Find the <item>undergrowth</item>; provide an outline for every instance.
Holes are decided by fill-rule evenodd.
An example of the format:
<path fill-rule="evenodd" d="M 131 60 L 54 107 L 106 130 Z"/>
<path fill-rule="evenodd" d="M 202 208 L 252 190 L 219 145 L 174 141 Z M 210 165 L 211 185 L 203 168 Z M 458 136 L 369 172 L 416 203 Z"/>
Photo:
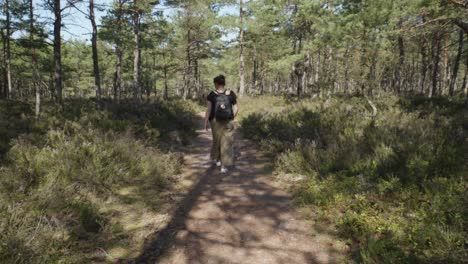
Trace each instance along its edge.
<path fill-rule="evenodd" d="M 463 263 L 467 260 L 466 243 L 466 196 L 468 111 L 464 100 L 439 98 L 431 99 L 417 98 L 399 99 L 392 96 L 372 99 L 379 112 L 374 119 L 369 101 L 361 97 L 347 98 L 334 97 L 327 99 L 315 99 L 287 105 L 282 111 L 271 112 L 266 108 L 259 108 L 242 120 L 243 134 L 261 144 L 266 151 L 276 155 L 276 170 L 279 177 L 285 180 L 292 175 L 299 176 L 292 186 L 298 205 L 312 208 L 314 220 L 318 223 L 328 221 L 333 223 L 339 236 L 346 240 L 356 261 L 360 263 Z M 255 101 L 249 103 L 255 105 Z"/>
<path fill-rule="evenodd" d="M 185 143 L 194 132 L 194 115 L 190 106 L 178 101 L 135 105 L 129 102 L 114 103 L 106 102 L 98 106 L 94 102 L 85 100 L 66 100 L 62 109 L 49 102 L 45 104 L 40 118 L 36 121 L 32 112 L 32 105 L 13 101 L 0 101 L 0 152 L 1 156 L 0 177 L 0 263 L 79 263 L 118 261 L 108 250 L 118 246 L 127 248 L 129 255 L 119 254 L 121 258 L 130 257 L 141 248 L 143 241 L 132 241 L 132 231 L 143 227 L 129 229 L 123 221 L 128 215 L 135 226 L 144 212 L 152 213 L 151 217 L 165 206 L 158 201 L 163 191 L 171 188 L 175 180 L 172 176 L 176 174 L 182 165 L 180 156 L 168 147 Z"/>

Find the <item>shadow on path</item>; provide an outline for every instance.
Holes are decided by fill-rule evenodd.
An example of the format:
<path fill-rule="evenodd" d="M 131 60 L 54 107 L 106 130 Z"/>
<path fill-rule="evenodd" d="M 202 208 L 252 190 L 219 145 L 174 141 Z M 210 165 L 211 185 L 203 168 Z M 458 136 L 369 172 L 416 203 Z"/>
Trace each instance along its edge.
<path fill-rule="evenodd" d="M 249 141 L 243 140 L 237 135 L 236 146 L 241 155 L 236 164 L 236 168 L 226 175 L 221 175 L 216 168 L 212 167 L 207 154 L 211 142 L 209 133 L 200 130 L 199 135 L 186 157 L 186 174 L 199 179 L 179 204 L 167 226 L 162 230 L 149 237 L 142 254 L 129 263 L 272 263 L 335 263 L 337 252 L 330 244 L 331 235 L 315 233 L 308 224 L 300 220 L 297 214 L 290 204 L 291 197 L 279 188 L 275 186 L 271 178 L 271 160 L 258 152 Z"/>

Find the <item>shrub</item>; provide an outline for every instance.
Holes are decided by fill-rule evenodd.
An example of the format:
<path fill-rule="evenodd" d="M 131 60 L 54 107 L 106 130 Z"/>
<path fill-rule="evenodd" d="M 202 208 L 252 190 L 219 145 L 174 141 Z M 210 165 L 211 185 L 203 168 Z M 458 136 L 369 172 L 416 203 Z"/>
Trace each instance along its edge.
<path fill-rule="evenodd" d="M 2 161 L 0 169 L 0 251 L 0 259 L 9 263 L 90 263 L 89 246 L 95 241 L 110 241 L 122 233 L 118 220 L 106 210 L 106 206 L 112 205 L 112 200 L 119 200 L 117 190 L 127 186 L 138 186 L 137 195 L 141 199 L 150 199 L 157 200 L 160 192 L 171 187 L 173 177 L 181 167 L 178 156 L 168 150 L 166 140 L 171 132 L 177 132 L 183 137 L 189 138 L 194 130 L 194 116 L 189 107 L 179 102 L 164 102 L 152 105 L 142 105 L 137 108 L 129 103 L 104 105 L 100 108 L 88 101 L 71 101 L 65 103 L 64 109 L 60 110 L 46 103 L 42 117 L 37 121 L 26 112 L 25 122 L 27 129 L 13 127 L 8 137 L 8 150 Z M 145 197 L 143 188 L 153 188 L 152 197 Z M 159 210 L 149 204 L 141 210 Z M 19 114 L 6 114 L 13 117 Z"/>
<path fill-rule="evenodd" d="M 366 263 L 406 263 L 410 262 L 443 263 L 461 262 L 467 257 L 464 248 L 464 239 L 466 232 L 463 226 L 465 197 L 464 183 L 467 173 L 465 154 L 467 148 L 468 112 L 462 101 L 437 98 L 433 100 L 389 97 L 374 99 L 379 112 L 376 118 L 372 119 L 365 98 L 336 98 L 305 100 L 289 107 L 284 111 L 272 113 L 257 111 L 244 118 L 242 124 L 244 135 L 263 145 L 267 142 L 278 142 L 275 147 L 264 149 L 276 155 L 276 170 L 279 175 L 289 173 L 306 175 L 306 180 L 298 182 L 293 190 L 300 205 L 313 207 L 325 218 L 334 223 L 340 236 L 350 241 L 356 260 Z"/>

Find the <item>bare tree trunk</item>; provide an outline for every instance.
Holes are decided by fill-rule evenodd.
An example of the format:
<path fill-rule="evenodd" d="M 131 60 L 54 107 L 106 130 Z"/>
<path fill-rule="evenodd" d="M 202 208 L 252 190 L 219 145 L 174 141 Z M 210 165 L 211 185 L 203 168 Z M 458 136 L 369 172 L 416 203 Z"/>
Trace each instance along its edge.
<path fill-rule="evenodd" d="M 168 87 L 167 72 L 167 68 L 165 65 L 164 70 L 164 94 L 163 96 L 165 100 L 167 100 L 169 96 L 168 95 Z"/>
<path fill-rule="evenodd" d="M 344 75 L 345 82 L 344 87 L 344 92 L 345 94 L 349 92 L 349 57 L 349 45 L 347 45 L 346 50 L 344 56 L 345 57 L 345 61 L 344 70 L 345 70 Z"/>
<path fill-rule="evenodd" d="M 465 72 L 463 81 L 462 88 L 464 92 L 464 96 L 467 97 L 468 95 L 468 56 L 466 56 L 465 63 Z"/>
<path fill-rule="evenodd" d="M 191 50 L 192 42 L 191 29 L 188 29 L 187 36 L 186 58 L 186 65 L 184 77 L 184 81 L 183 98 L 184 100 L 188 98 L 189 94 L 191 93 L 192 79 L 192 55 Z M 188 13 L 191 14 L 190 12 L 192 11 L 188 10 Z"/>
<path fill-rule="evenodd" d="M 180 88 L 181 82 L 179 78 L 176 78 L 176 84 L 175 88 L 176 96 L 179 97 L 181 96 L 181 93 Z"/>
<path fill-rule="evenodd" d="M 259 69 L 260 67 L 259 74 L 259 82 L 260 80 L 259 87 L 260 85 L 259 89 L 260 94 L 264 94 L 264 79 L 265 81 L 264 74 L 264 62 L 262 59 L 260 62 Z"/>
<path fill-rule="evenodd" d="M 138 5 L 138 0 L 134 0 L 133 7 L 134 8 L 133 12 L 132 21 L 133 19 L 134 46 L 133 57 L 134 55 L 133 72 L 133 96 L 135 100 L 139 100 L 141 98 L 140 85 L 140 29 L 140 24 L 139 26 L 140 15 Z"/>
<path fill-rule="evenodd" d="M 258 86 L 258 64 L 257 55 L 257 51 L 256 42 L 254 45 L 253 63 L 252 81 L 252 86 L 251 90 L 256 91 L 256 90 Z"/>
<path fill-rule="evenodd" d="M 308 90 L 310 77 L 311 65 L 311 57 L 309 52 L 308 51 L 305 58 L 304 67 L 304 72 L 303 76 L 302 81 L 303 90 L 304 94 L 308 94 Z"/>
<path fill-rule="evenodd" d="M 449 95 L 452 96 L 454 95 L 455 85 L 457 81 L 458 74 L 461 57 L 463 52 L 464 40 L 464 34 L 463 30 L 460 30 L 459 33 L 459 41 L 458 52 L 454 62 L 454 66 L 451 79 L 450 81 L 449 90 Z"/>
<path fill-rule="evenodd" d="M 397 94 L 401 94 L 401 91 L 404 85 L 403 69 L 405 61 L 404 41 L 401 35 L 399 36 L 398 37 L 398 41 L 399 57 L 399 61 L 396 73 L 396 90 Z"/>
<path fill-rule="evenodd" d="M 195 59 L 194 62 L 194 70 L 193 70 L 195 85 L 195 90 L 192 96 L 192 98 L 196 98 L 199 94 L 200 90 L 199 76 L 198 59 Z"/>
<path fill-rule="evenodd" d="M 414 91 L 414 87 L 416 86 L 415 80 L 417 79 L 415 77 L 417 68 L 417 64 L 416 59 L 414 55 L 412 55 L 411 58 L 411 68 L 410 75 L 407 82 L 410 88 L 410 91 L 413 95 Z"/>
<path fill-rule="evenodd" d="M 243 6 L 243 0 L 240 0 L 240 28 L 239 47 L 240 51 L 239 64 L 239 96 L 241 97 L 244 95 L 245 91 L 245 84 L 244 67 L 245 69 L 244 62 L 244 58 L 243 54 L 244 46 L 244 25 L 243 21 L 244 17 Z"/>
<path fill-rule="evenodd" d="M 316 88 L 318 88 L 319 97 L 320 95 L 321 97 L 321 93 L 320 72 L 320 48 L 317 53 L 316 65 L 315 66 L 315 78 L 314 76 L 315 82 L 314 80 Z"/>
<path fill-rule="evenodd" d="M 431 89 L 429 94 L 429 98 L 437 94 L 438 78 L 439 66 L 440 56 L 441 42 L 439 38 L 439 34 L 435 32 L 433 37 L 432 44 L 432 52 L 433 56 L 432 69 L 432 89 Z"/>
<path fill-rule="evenodd" d="M 122 70 L 123 52 L 120 47 L 121 46 L 117 46 L 116 49 L 116 56 L 117 60 L 116 65 L 116 82 L 114 92 L 114 100 L 120 101 L 121 100 L 122 90 Z"/>
<path fill-rule="evenodd" d="M 93 66 L 95 82 L 96 96 L 99 101 L 101 98 L 101 91 L 100 78 L 99 63 L 98 59 L 97 38 L 97 28 L 95 20 L 94 9 L 94 0 L 89 0 L 89 11 L 90 15 L 89 18 L 91 22 L 92 28 L 92 39 L 91 37 L 92 44 L 93 62 Z"/>
<path fill-rule="evenodd" d="M 3 98 L 7 98 L 8 94 L 8 90 L 7 86 L 6 75 L 6 37 L 3 31 L 1 29 L 0 32 L 2 39 L 2 60 L 1 75 L 2 79 L 1 93 Z"/>
<path fill-rule="evenodd" d="M 54 26 L 54 40 L 53 44 L 54 48 L 54 66 L 55 64 L 54 73 L 54 78 L 56 95 L 56 99 L 60 104 L 62 101 L 62 73 L 61 50 L 61 28 L 62 24 L 61 9 L 61 0 L 54 0 L 54 13 L 55 17 Z"/>
<path fill-rule="evenodd" d="M 299 61 L 293 64 L 293 72 L 296 76 L 295 81 L 296 79 L 297 85 L 297 87 L 296 94 L 299 100 L 302 97 L 303 93 L 303 78 L 304 72 L 302 63 L 304 62 L 300 61 Z"/>
<path fill-rule="evenodd" d="M 336 89 L 336 67 L 334 67 L 335 59 L 333 48 L 330 46 L 328 49 L 328 66 L 327 64 L 328 71 L 327 69 L 328 75 L 328 83 L 330 87 L 330 89 L 328 92 L 328 94 L 334 94 Z"/>
<path fill-rule="evenodd" d="M 32 76 L 32 80 L 33 88 L 35 91 L 35 114 L 36 118 L 39 118 L 40 114 L 40 106 L 41 102 L 40 93 L 40 86 L 37 82 L 39 81 L 39 75 L 37 69 L 37 58 L 34 37 L 35 33 L 34 20 L 34 11 L 33 0 L 30 0 L 29 3 L 30 36 L 31 54 Z"/>
<path fill-rule="evenodd" d="M 120 101 L 121 99 L 123 86 L 122 83 L 122 62 L 123 52 L 121 47 L 121 43 L 120 39 L 118 39 L 116 45 L 115 51 L 116 57 L 116 68 L 115 72 L 114 93 L 114 100 L 116 101 Z M 123 0 L 119 0 L 117 3 L 116 22 L 117 31 L 120 35 L 120 33 L 122 29 L 123 4 Z"/>
<path fill-rule="evenodd" d="M 366 82 L 368 75 L 367 73 L 367 76 L 365 70 L 367 67 L 367 53 L 366 48 L 363 47 L 361 51 L 361 60 L 360 69 L 361 67 L 360 74 L 360 89 L 359 94 L 364 95 L 365 93 L 366 86 Z M 362 45 L 365 46 L 365 45 L 366 44 Z"/>
<path fill-rule="evenodd" d="M 5 2 L 6 20 L 6 77 L 7 85 L 8 89 L 7 98 L 13 98 L 11 97 L 13 96 L 12 91 L 11 68 L 11 50 L 10 43 L 11 31 L 10 10 L 9 5 L 10 1 L 6 0 Z"/>
<path fill-rule="evenodd" d="M 366 93 L 370 96 L 373 96 L 373 94 L 376 84 L 376 70 L 378 59 L 378 47 L 375 47 L 373 53 L 371 60 L 371 64 L 369 68 L 369 71 L 367 81 L 369 85 L 368 92 Z"/>
<path fill-rule="evenodd" d="M 448 91 L 449 71 L 450 73 L 449 66 L 448 46 L 448 42 L 449 34 L 447 33 L 443 33 L 440 40 L 441 42 L 440 54 L 441 60 L 442 65 L 440 67 L 442 68 L 440 72 L 439 85 L 439 94 L 441 95 L 445 95 Z"/>
<path fill-rule="evenodd" d="M 427 58 L 426 43 L 424 39 L 423 38 L 421 45 L 421 60 L 422 64 L 421 69 L 421 77 L 420 90 L 421 94 L 424 94 L 426 89 L 425 88 L 426 78 L 428 67 L 427 62 Z"/>

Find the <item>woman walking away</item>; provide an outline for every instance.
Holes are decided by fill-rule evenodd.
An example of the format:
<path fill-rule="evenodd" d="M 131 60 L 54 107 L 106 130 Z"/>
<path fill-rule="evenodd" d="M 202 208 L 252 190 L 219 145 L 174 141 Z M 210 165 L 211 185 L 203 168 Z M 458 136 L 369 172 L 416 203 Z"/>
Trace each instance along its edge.
<path fill-rule="evenodd" d="M 236 94 L 232 91 L 225 89 L 225 78 L 222 74 L 214 78 L 215 90 L 210 93 L 207 98 L 207 110 L 205 116 L 205 129 L 208 130 L 208 123 L 212 124 L 211 125 L 213 140 L 211 151 L 211 157 L 214 164 L 221 167 L 221 173 L 227 173 L 228 171 L 227 167 L 234 165 L 234 159 L 233 136 L 234 126 L 233 121 L 237 114 L 239 109 L 237 103 L 237 99 Z"/>

